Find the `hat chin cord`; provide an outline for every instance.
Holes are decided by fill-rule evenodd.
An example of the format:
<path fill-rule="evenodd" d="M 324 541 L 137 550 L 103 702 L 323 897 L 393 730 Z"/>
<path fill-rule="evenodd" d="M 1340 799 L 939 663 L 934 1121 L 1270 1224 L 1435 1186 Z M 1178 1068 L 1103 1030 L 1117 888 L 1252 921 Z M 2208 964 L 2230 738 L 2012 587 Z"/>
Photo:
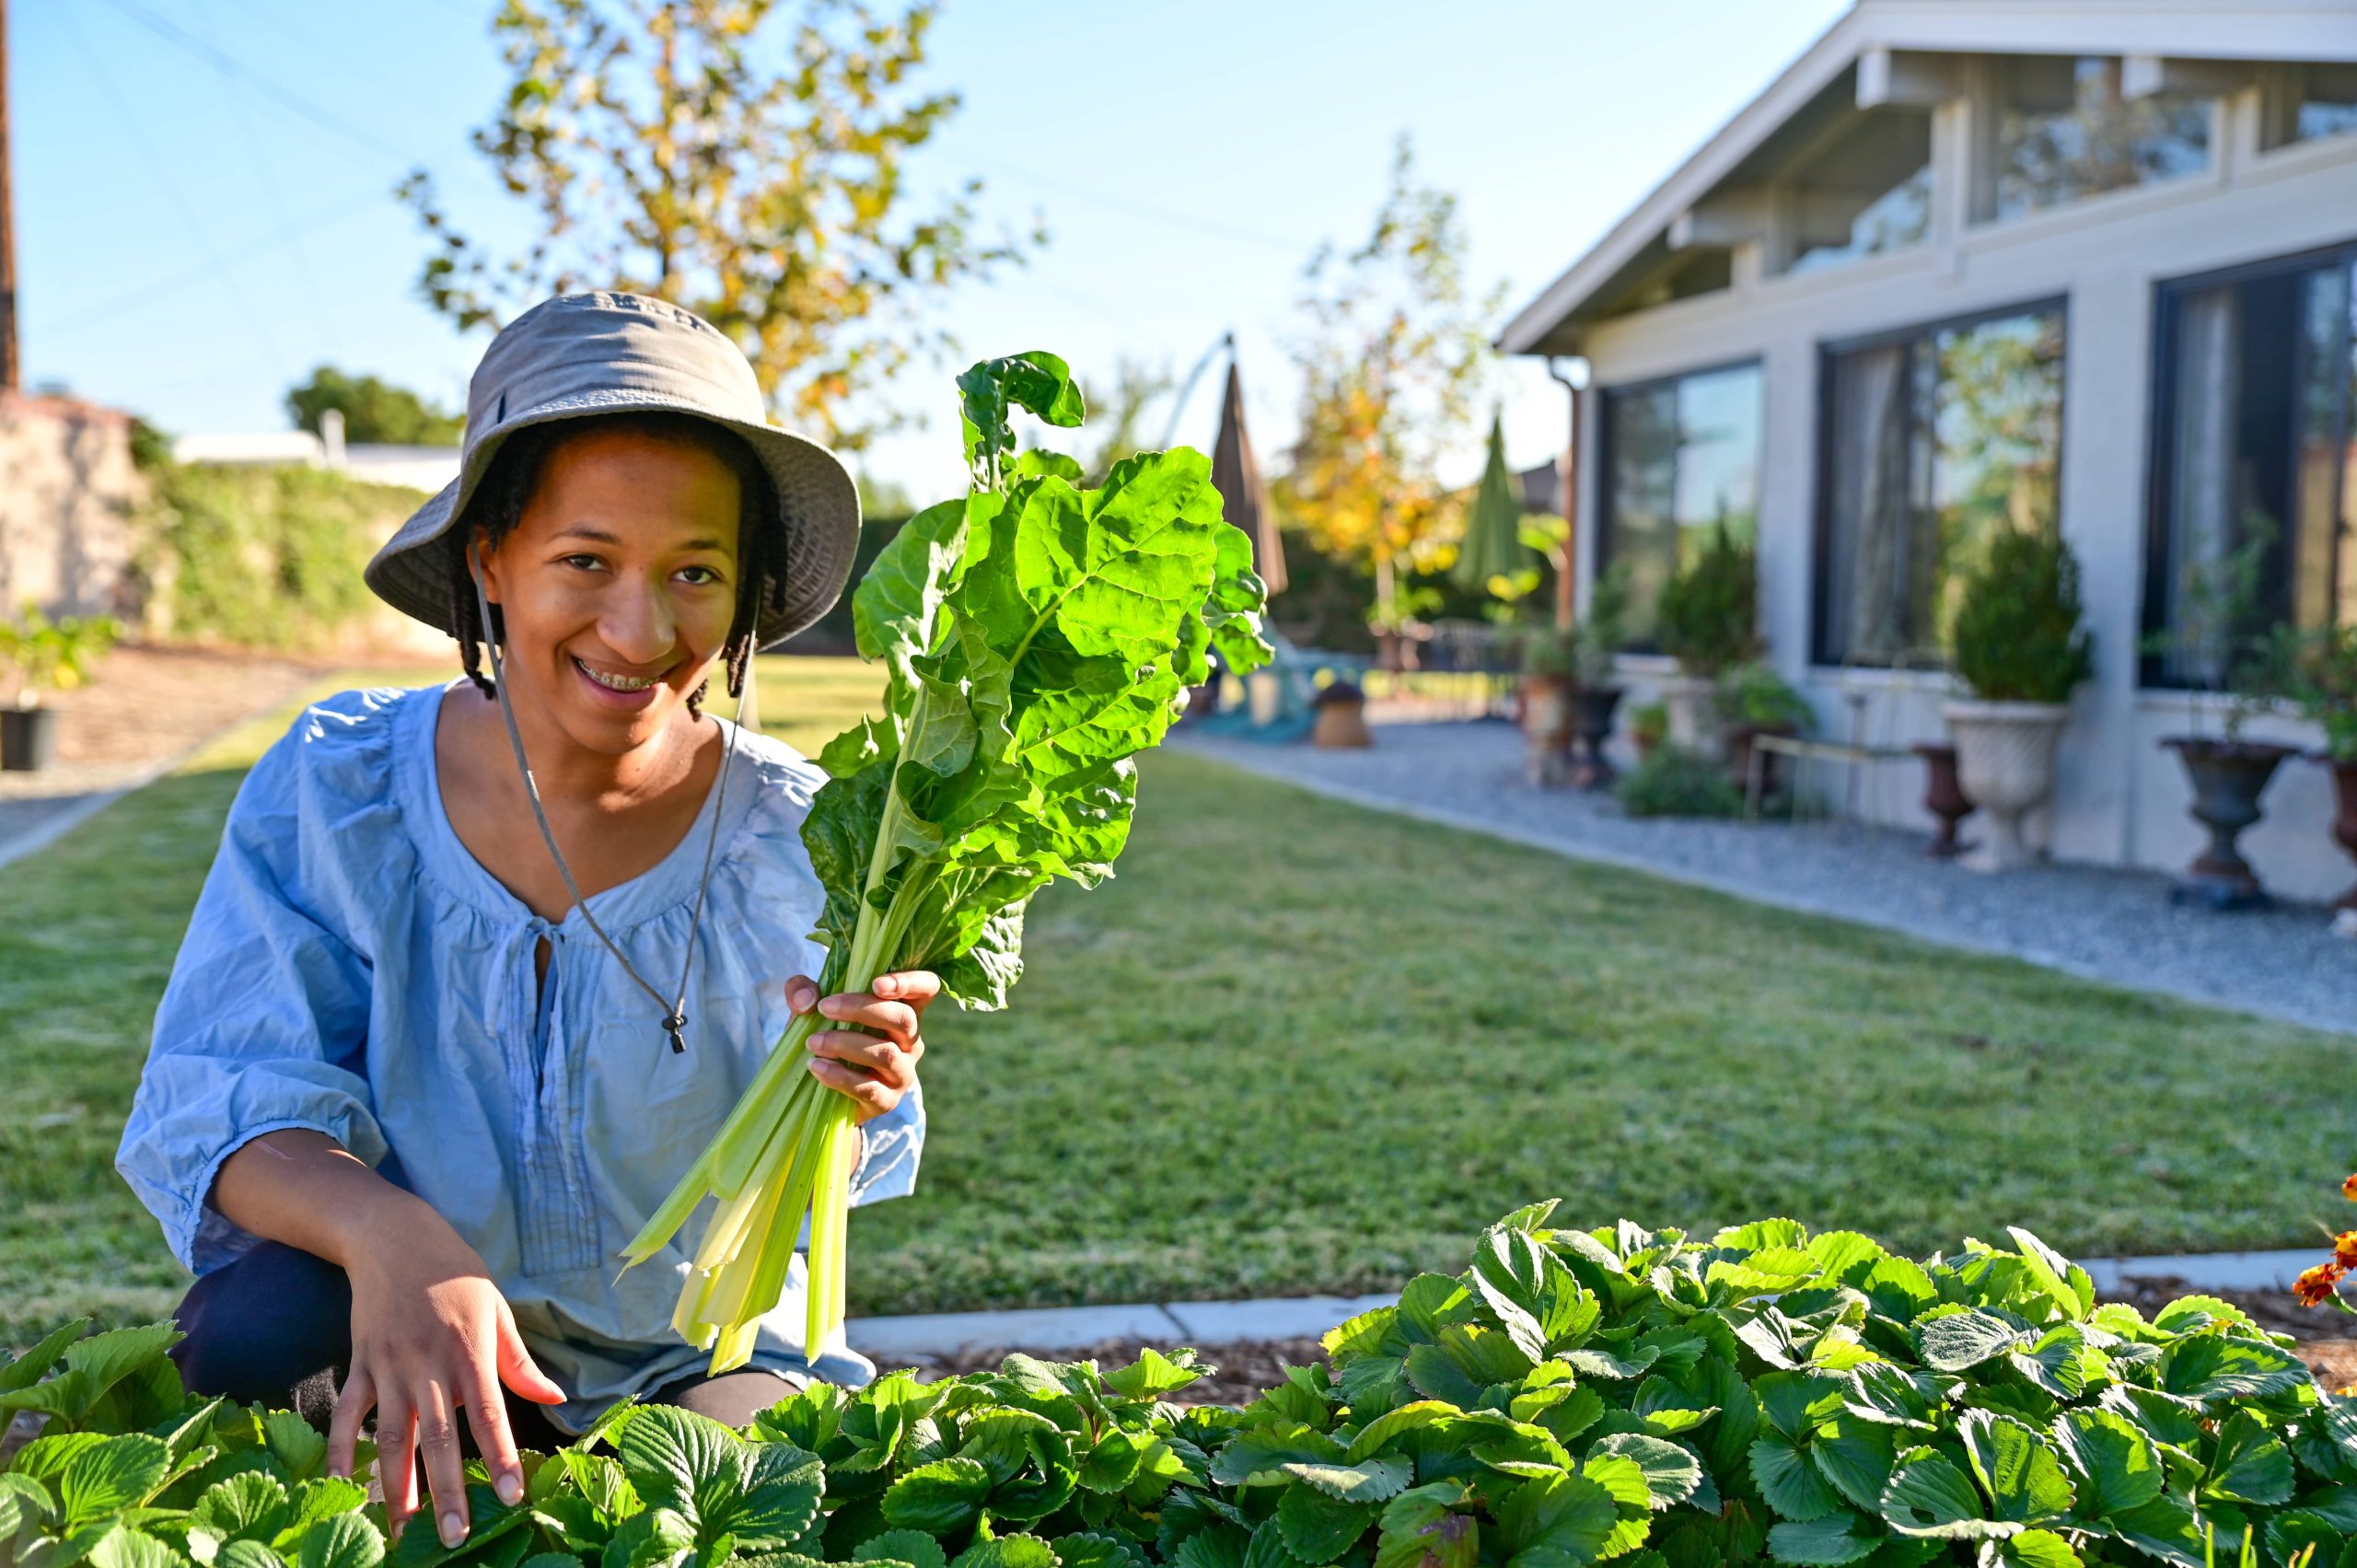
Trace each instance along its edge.
<path fill-rule="evenodd" d="M 597 920 L 560 850 L 527 756 L 505 678 L 500 639 L 495 634 L 480 558 L 472 540 L 467 545 L 467 562 L 477 601 L 481 625 L 491 661 L 494 691 L 513 752 L 539 831 L 576 912 L 623 971 L 663 1012 L 662 1026 L 673 1054 L 685 1052 L 685 998 L 708 889 L 737 733 L 747 724 L 758 724 L 751 660 L 748 659 L 738 719 L 730 726 L 712 803 L 713 815 L 675 998 L 669 1000 L 642 975 Z"/>

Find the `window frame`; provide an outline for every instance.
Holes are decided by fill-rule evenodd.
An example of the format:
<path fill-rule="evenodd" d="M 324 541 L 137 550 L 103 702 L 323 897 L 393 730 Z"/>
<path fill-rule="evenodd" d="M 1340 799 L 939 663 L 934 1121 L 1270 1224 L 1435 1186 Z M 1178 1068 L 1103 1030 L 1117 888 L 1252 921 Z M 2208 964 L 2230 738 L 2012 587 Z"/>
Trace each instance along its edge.
<path fill-rule="evenodd" d="M 1817 346 L 1816 422 L 1811 533 L 1809 664 L 1815 669 L 1897 669 L 1903 667 L 1900 659 L 1833 658 L 1830 646 L 1835 452 L 1834 361 L 1843 354 L 1929 338 L 1938 333 L 2025 316 L 2050 314 L 2060 320 L 2063 344 L 2055 471 L 2055 527 L 2060 533 L 2070 431 L 2070 366 L 2072 356 L 2072 319 L 2070 296 L 2066 293 L 2046 295 L 1840 338 L 1820 340 Z"/>
<path fill-rule="evenodd" d="M 1596 522 L 1593 550 L 1593 581 L 1599 581 L 1611 567 L 1615 516 L 1615 401 L 1620 394 L 1643 392 L 1689 379 L 1744 369 L 1756 370 L 1759 376 L 1759 437 L 1755 463 L 1764 469 L 1769 444 L 1766 430 L 1767 386 L 1764 353 L 1754 354 L 1635 378 L 1595 386 L 1597 461 L 1594 465 L 1592 501 Z M 1621 652 L 1654 656 L 1661 651 L 1656 640 L 1650 637 L 1623 643 Z M 1760 495 L 1754 494 L 1754 538 L 1762 530 L 1759 518 Z"/>
<path fill-rule="evenodd" d="M 2139 691 L 2171 692 L 2206 690 L 2195 682 L 2168 676 L 2162 653 L 2148 645 L 2166 631 L 2168 587 L 2177 568 L 2170 550 L 2169 499 L 2176 474 L 2176 449 L 2171 436 L 2179 358 L 2176 328 L 2178 302 L 2187 295 L 2284 274 L 2315 272 L 2336 261 L 2357 274 L 2357 235 L 2347 239 L 2200 272 L 2154 280 L 2148 326 L 2151 348 L 2146 424 L 2145 524 L 2139 602 L 2137 681 Z M 2283 460 L 2296 468 L 2301 437 L 2296 420 L 2283 429 Z M 2351 436 L 2357 436 L 2357 408 L 2351 409 Z M 2346 493 L 2336 495 L 2341 509 L 2347 507 Z"/>

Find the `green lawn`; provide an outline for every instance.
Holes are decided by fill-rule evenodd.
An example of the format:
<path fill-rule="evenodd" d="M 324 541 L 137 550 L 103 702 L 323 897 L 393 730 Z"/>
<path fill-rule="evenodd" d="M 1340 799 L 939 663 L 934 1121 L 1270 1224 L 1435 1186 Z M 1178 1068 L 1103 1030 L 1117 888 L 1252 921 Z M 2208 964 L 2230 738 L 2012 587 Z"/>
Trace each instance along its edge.
<path fill-rule="evenodd" d="M 1382 1288 L 1422 1266 L 1457 1267 L 1477 1226 L 1532 1196 L 1562 1196 L 1569 1216 L 1704 1226 L 1773 1213 L 1867 1230 L 1919 1251 L 2016 1222 L 2080 1254 L 2299 1245 L 2312 1238 L 2351 1156 L 2349 1040 L 2105 989 L 2014 962 L 1957 954 L 1335 803 L 1179 755 L 1148 760 L 1142 828 L 1116 881 L 1095 893 L 1056 889 L 1033 912 L 1028 977 L 1009 1015 L 935 1016 L 926 1072 L 935 1128 L 917 1196 L 863 1212 L 854 1222 L 854 1312 Z M 177 937 L 238 772 L 275 727 L 260 726 L 9 871 L 9 918 L 0 935 L 0 1342 L 82 1309 L 127 1318 L 168 1307 L 178 1272 L 110 1168 L 111 1150 Z M 812 749 L 872 686 L 856 667 L 795 661 L 763 687 L 771 726 Z"/>

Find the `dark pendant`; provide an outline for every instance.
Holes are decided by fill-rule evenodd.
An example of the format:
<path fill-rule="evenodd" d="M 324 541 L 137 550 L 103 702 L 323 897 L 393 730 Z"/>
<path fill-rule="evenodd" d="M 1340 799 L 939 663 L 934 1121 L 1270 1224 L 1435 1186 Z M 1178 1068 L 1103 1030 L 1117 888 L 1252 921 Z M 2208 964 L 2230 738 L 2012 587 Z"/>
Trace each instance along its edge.
<path fill-rule="evenodd" d="M 676 1054 L 684 1053 L 686 1049 L 683 1033 L 687 1020 L 684 1013 L 673 1012 L 663 1020 L 663 1027 L 668 1038 L 671 1051 Z"/>

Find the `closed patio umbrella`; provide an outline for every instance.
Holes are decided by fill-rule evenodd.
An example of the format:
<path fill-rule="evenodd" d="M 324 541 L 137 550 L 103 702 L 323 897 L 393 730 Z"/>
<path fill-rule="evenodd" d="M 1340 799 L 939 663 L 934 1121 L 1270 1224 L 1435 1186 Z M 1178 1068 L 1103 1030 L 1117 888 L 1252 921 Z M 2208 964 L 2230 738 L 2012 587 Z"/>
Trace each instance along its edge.
<path fill-rule="evenodd" d="M 1219 424 L 1212 454 L 1211 481 L 1223 497 L 1226 520 L 1253 540 L 1255 567 L 1271 598 L 1284 590 L 1287 583 L 1286 564 L 1276 517 L 1245 427 L 1240 378 L 1235 360 L 1231 357 Z"/>
<path fill-rule="evenodd" d="M 1486 465 L 1465 529 L 1458 558 L 1452 571 L 1453 580 L 1465 588 L 1480 589 L 1494 576 L 1509 575 L 1531 563 L 1529 552 L 1519 540 L 1522 509 L 1518 489 L 1504 456 L 1501 417 L 1493 416 Z"/>

